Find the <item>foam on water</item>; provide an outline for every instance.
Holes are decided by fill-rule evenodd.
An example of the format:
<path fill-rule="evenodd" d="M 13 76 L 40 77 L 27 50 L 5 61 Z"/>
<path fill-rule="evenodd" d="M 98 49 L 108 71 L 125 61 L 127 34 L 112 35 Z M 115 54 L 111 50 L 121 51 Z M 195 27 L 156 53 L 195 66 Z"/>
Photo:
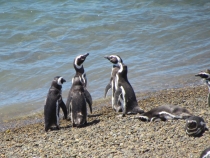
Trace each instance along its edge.
<path fill-rule="evenodd" d="M 210 15 L 210 3 L 207 1 L 178 1 L 166 2 L 161 0 L 149 1 L 120 1 L 118 0 L 110 2 L 106 1 L 88 1 L 82 0 L 76 1 L 39 1 L 15 1 L 11 2 L 1 1 L 0 18 L 0 27 L 1 31 L 0 42 L 0 108 L 0 121 L 21 115 L 35 112 L 38 110 L 43 110 L 44 101 L 53 78 L 58 75 L 62 76 L 68 81 L 63 86 L 63 95 L 64 101 L 67 97 L 68 91 L 71 85 L 71 79 L 75 72 L 72 65 L 73 61 L 76 56 L 81 54 L 90 53 L 84 64 L 88 79 L 88 88 L 94 100 L 103 97 L 105 87 L 109 81 L 110 73 L 112 64 L 103 58 L 105 55 L 118 54 L 128 66 L 128 78 L 136 92 L 157 90 L 199 84 L 201 80 L 193 76 L 198 72 L 210 68 Z"/>

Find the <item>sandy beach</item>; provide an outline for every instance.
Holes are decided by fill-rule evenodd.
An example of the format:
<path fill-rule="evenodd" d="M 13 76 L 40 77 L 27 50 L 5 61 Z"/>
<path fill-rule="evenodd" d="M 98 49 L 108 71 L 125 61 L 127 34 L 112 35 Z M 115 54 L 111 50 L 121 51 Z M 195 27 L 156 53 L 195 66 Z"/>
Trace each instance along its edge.
<path fill-rule="evenodd" d="M 62 129 L 58 130 L 52 130 L 46 133 L 44 130 L 43 113 L 41 113 L 31 116 L 10 121 L 1 126 L 0 138 L 1 142 L 0 147 L 0 157 L 5 158 L 36 157 L 106 157 L 110 158 L 135 157 L 140 157 L 144 158 L 149 157 L 166 158 L 171 157 L 176 158 L 180 157 L 187 158 L 198 158 L 200 154 L 205 148 L 209 147 L 210 135 L 209 131 L 207 131 L 200 137 L 190 137 L 184 132 L 185 120 L 176 120 L 161 122 L 143 122 L 137 119 L 133 119 L 133 115 L 128 115 L 125 117 L 116 117 L 120 114 L 115 113 L 111 108 L 110 98 L 94 101 L 93 113 L 88 118 L 88 126 L 81 128 L 73 128 L 70 122 L 62 119 L 60 123 Z M 138 93 L 137 96 L 139 106 L 146 111 L 150 110 L 154 107 L 167 104 L 178 105 L 186 108 L 195 115 L 203 117 L 208 127 L 210 126 L 209 108 L 207 104 L 207 88 L 204 84 L 203 86 L 187 87 L 176 89 L 170 89 L 154 92 Z"/>

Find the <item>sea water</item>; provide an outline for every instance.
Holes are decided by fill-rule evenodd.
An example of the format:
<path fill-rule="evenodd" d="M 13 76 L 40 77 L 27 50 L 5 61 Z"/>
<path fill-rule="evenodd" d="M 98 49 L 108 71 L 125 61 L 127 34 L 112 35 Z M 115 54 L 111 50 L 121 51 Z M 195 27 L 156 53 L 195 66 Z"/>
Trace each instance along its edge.
<path fill-rule="evenodd" d="M 207 0 L 174 0 L 170 1 L 158 0 L 138 0 L 134 1 L 116 0 L 111 1 L 85 0 L 63 0 L 57 1 L 43 0 L 25 0 L 21 1 L 15 0 L 10 1 L 2 0 L 0 4 L 0 104 L 0 122 L 18 116 L 31 114 L 39 111 L 43 111 L 44 102 L 53 78 L 58 75 L 63 77 L 68 81 L 63 86 L 63 98 L 65 102 L 71 85 L 71 80 L 75 73 L 73 66 L 73 60 L 78 55 L 87 53 L 91 54 L 86 59 L 84 66 L 88 80 L 88 89 L 94 100 L 103 98 L 105 87 L 109 82 L 112 64 L 103 57 L 106 55 L 116 54 L 121 56 L 124 62 L 128 67 L 128 78 L 135 92 L 154 91 L 164 89 L 201 84 L 200 79 L 193 76 L 197 73 L 210 67 L 210 2 Z"/>

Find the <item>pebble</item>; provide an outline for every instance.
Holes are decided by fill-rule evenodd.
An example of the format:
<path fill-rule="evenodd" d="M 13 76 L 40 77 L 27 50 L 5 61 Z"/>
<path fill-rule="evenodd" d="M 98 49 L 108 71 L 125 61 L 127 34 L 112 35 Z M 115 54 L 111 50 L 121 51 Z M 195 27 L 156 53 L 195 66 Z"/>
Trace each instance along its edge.
<path fill-rule="evenodd" d="M 72 128 L 71 122 L 65 120 L 61 120 L 61 129 L 49 131 L 48 133 L 44 132 L 43 121 L 28 124 L 27 117 L 25 121 L 24 119 L 25 125 L 21 124 L 22 119 L 15 121 L 22 126 L 7 129 L 1 132 L 0 133 L 0 147 L 1 157 L 73 157 L 96 157 L 109 158 L 132 157 L 136 158 L 141 157 L 158 157 L 162 158 L 173 157 L 186 157 L 197 158 L 204 149 L 209 146 L 208 142 L 210 142 L 210 132 L 205 132 L 202 137 L 196 138 L 187 136 L 184 130 L 185 121 L 179 120 L 163 122 L 143 122 L 133 118 L 132 114 L 122 118 L 115 117 L 120 114 L 116 114 L 111 108 L 110 101 L 106 99 L 99 104 L 105 105 L 95 110 L 92 114 L 102 114 L 95 117 L 88 117 L 88 123 L 97 120 L 97 123 L 81 128 Z M 157 92 L 150 92 L 137 94 L 138 103 L 141 108 L 147 111 L 156 106 L 167 104 L 174 104 L 185 107 L 197 115 L 202 116 L 206 122 L 208 127 L 210 127 L 210 123 L 209 112 L 206 101 L 206 86 L 199 86 L 197 87 L 190 87 L 168 90 L 164 90 Z M 40 114 L 34 118 L 39 121 L 43 118 L 43 114 Z M 11 121 L 10 127 L 14 127 Z M 31 121 L 34 117 L 30 117 L 29 120 Z M 93 105 L 97 107 L 101 105 Z"/>

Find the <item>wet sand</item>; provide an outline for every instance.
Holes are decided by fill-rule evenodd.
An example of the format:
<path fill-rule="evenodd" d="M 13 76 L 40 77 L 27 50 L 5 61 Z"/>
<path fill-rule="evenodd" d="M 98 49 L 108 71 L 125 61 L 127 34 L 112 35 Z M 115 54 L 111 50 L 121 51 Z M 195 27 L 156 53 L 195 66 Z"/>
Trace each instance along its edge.
<path fill-rule="evenodd" d="M 0 157 L 10 157 L 14 158 L 25 157 L 107 157 L 111 158 L 132 157 L 140 157 L 144 158 L 149 157 L 155 157 L 166 158 L 170 157 L 177 158 L 184 157 L 197 158 L 204 149 L 210 146 L 210 134 L 208 130 L 200 137 L 190 137 L 184 132 L 185 120 L 176 120 L 161 122 L 143 122 L 137 119 L 133 119 L 133 115 L 126 115 L 126 117 L 116 117 L 120 114 L 115 113 L 111 108 L 110 98 L 106 99 L 102 99 L 94 102 L 93 114 L 88 117 L 88 126 L 81 128 L 73 128 L 70 122 L 62 119 L 60 123 L 62 129 L 58 130 L 52 130 L 46 133 L 44 130 L 43 113 L 39 113 L 35 115 L 10 121 L 1 126 L 0 139 Z M 197 86 L 195 87 L 188 87 L 177 89 L 171 89 L 154 92 L 142 93 L 137 94 L 138 103 L 141 108 L 147 111 L 154 107 L 167 104 L 178 105 L 186 108 L 195 115 L 203 117 L 209 128 L 210 126 L 209 108 L 207 104 L 207 96 L 208 90 L 206 86 Z"/>

